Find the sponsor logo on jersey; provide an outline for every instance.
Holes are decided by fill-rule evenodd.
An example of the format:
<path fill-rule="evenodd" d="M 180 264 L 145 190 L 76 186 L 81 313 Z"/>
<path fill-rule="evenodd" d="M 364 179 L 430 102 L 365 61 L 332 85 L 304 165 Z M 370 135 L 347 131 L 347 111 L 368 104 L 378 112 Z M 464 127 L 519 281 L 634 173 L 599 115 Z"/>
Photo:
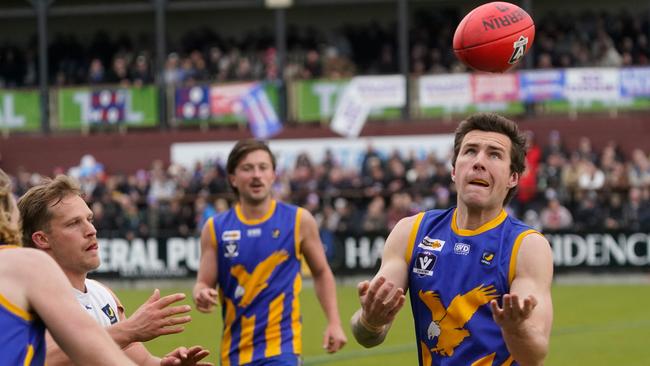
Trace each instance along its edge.
<path fill-rule="evenodd" d="M 445 243 L 445 241 L 438 239 L 432 239 L 427 236 L 425 236 L 420 244 L 418 244 L 418 247 L 429 250 L 440 251 L 441 251 Z"/>
<path fill-rule="evenodd" d="M 260 237 L 262 232 L 261 229 L 262 228 L 252 228 L 247 230 L 247 236 L 252 238 L 253 237 Z"/>
<path fill-rule="evenodd" d="M 238 242 L 236 241 L 227 241 L 224 246 L 225 250 L 224 253 L 224 257 L 227 258 L 232 258 L 237 257 L 239 253 L 238 250 Z"/>
<path fill-rule="evenodd" d="M 491 265 L 492 262 L 495 256 L 494 252 L 484 251 L 481 257 L 481 263 L 485 264 L 486 265 Z"/>
<path fill-rule="evenodd" d="M 280 230 L 277 228 L 272 230 L 272 238 L 275 239 L 279 238 L 280 234 Z"/>
<path fill-rule="evenodd" d="M 109 318 L 111 324 L 113 324 L 117 323 L 118 320 L 115 312 L 112 307 L 108 304 L 102 308 L 103 313 Z"/>
<path fill-rule="evenodd" d="M 454 253 L 460 255 L 468 255 L 470 252 L 470 245 L 465 243 L 455 243 L 454 248 Z"/>
<path fill-rule="evenodd" d="M 428 252 L 421 252 L 417 255 L 413 269 L 413 272 L 421 276 L 433 276 L 433 269 L 435 264 L 437 260 L 437 256 L 435 254 Z"/>
<path fill-rule="evenodd" d="M 241 239 L 241 231 L 239 230 L 228 230 L 223 232 L 222 236 L 222 240 L 225 241 L 237 241 Z"/>

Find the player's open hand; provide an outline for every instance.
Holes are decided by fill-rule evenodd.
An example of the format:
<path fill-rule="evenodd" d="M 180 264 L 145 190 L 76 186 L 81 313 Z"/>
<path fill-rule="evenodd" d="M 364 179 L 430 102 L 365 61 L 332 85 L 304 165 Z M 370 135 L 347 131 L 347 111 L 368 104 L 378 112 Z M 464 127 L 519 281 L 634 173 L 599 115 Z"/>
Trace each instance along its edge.
<path fill-rule="evenodd" d="M 218 293 L 216 289 L 208 287 L 204 287 L 193 291 L 193 298 L 196 305 L 197 310 L 204 313 L 210 313 L 214 306 L 218 305 Z"/>
<path fill-rule="evenodd" d="M 200 346 L 194 346 L 188 349 L 185 347 L 180 347 L 169 353 L 161 359 L 160 366 L 213 366 L 213 364 L 208 362 L 199 362 L 211 353 L 207 350 Z"/>
<path fill-rule="evenodd" d="M 360 318 L 361 325 L 372 331 L 380 331 L 386 325 L 393 321 L 397 313 L 405 303 L 405 297 L 404 290 L 398 287 L 393 283 L 382 276 L 380 276 L 370 281 L 364 281 L 358 284 L 358 292 L 360 299 L 362 310 Z"/>
<path fill-rule="evenodd" d="M 328 324 L 328 325 L 324 333 L 323 344 L 323 348 L 329 353 L 334 353 L 341 349 L 347 342 L 347 338 L 340 324 Z"/>
<path fill-rule="evenodd" d="M 126 328 L 129 334 L 133 336 L 133 341 L 145 342 L 162 335 L 181 333 L 185 329 L 179 325 L 187 323 L 191 321 L 190 315 L 176 317 L 176 315 L 184 314 L 191 311 L 191 307 L 188 305 L 170 306 L 173 304 L 185 299 L 186 295 L 182 293 L 171 294 L 161 298 L 160 292 L 157 288 L 150 298 L 135 311 L 132 316 L 125 320 L 122 326 Z"/>
<path fill-rule="evenodd" d="M 523 300 L 523 304 L 520 303 L 518 294 L 504 294 L 502 300 L 502 307 L 499 307 L 498 303 L 495 299 L 490 302 L 490 306 L 492 311 L 494 320 L 501 328 L 509 330 L 516 330 L 525 320 L 529 318 L 537 304 L 537 300 L 534 296 L 530 295 Z"/>

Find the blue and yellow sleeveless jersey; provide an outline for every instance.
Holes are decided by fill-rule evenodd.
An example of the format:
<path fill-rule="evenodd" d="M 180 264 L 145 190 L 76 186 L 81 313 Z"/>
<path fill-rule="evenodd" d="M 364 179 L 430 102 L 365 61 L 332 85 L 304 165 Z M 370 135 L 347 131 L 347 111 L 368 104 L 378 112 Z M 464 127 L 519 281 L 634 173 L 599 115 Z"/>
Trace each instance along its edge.
<path fill-rule="evenodd" d="M 218 262 L 218 283 L 224 323 L 221 347 L 221 365 L 243 365 L 259 360 L 283 354 L 302 354 L 299 295 L 302 285 L 300 270 L 300 208 L 273 200 L 269 211 L 259 220 L 249 220 L 244 217 L 239 205 L 208 220 L 208 224 L 212 231 L 213 242 L 216 246 Z"/>
<path fill-rule="evenodd" d="M 45 330 L 44 324 L 32 314 L 12 303 L 0 293 L 0 364 L 25 366 L 38 365 L 44 365 L 45 357 L 45 342 L 44 338 Z M 0 249 L 4 249 L 15 248 L 15 246 L 4 245 L 0 245 Z"/>
<path fill-rule="evenodd" d="M 445 210 L 433 210 L 421 213 L 417 217 L 411 232 L 405 258 L 409 266 L 409 289 L 415 325 L 420 366 L 457 365 L 487 366 L 516 365 L 508 351 L 499 327 L 493 320 L 489 303 L 493 298 L 500 302 L 502 295 L 509 293 L 510 285 L 514 277 L 519 246 L 526 235 L 537 232 L 521 222 L 508 216 L 504 210 L 494 219 L 475 230 L 462 230 L 457 227 L 455 207 Z"/>

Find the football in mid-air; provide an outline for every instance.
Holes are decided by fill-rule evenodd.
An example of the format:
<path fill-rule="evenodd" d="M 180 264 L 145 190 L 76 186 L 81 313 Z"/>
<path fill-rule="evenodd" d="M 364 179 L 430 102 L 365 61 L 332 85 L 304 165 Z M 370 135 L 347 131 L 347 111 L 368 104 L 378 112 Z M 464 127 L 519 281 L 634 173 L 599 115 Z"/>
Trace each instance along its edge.
<path fill-rule="evenodd" d="M 505 2 L 491 2 L 477 7 L 468 13 L 457 26 L 453 40 L 453 49 L 458 59 L 468 66 L 476 70 L 495 73 L 505 72 L 519 62 L 531 47 L 534 39 L 535 29 L 533 20 L 528 13 L 516 5 Z"/>

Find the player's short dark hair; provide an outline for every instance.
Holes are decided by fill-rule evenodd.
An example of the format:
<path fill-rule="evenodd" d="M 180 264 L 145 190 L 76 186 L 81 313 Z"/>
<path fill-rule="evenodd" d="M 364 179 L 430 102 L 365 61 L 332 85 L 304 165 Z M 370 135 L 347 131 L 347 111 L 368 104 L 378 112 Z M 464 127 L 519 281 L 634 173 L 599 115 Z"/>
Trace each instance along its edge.
<path fill-rule="evenodd" d="M 22 229 L 22 241 L 24 246 L 29 247 L 36 247 L 32 240 L 32 234 L 38 231 L 49 229 L 50 222 L 52 218 L 52 214 L 49 208 L 55 206 L 65 198 L 71 195 L 82 196 L 82 192 L 77 182 L 68 176 L 62 175 L 58 175 L 55 179 L 48 178 L 44 179 L 41 183 L 29 189 L 18 201 L 18 207 L 21 215 Z"/>
<path fill-rule="evenodd" d="M 263 141 L 252 139 L 239 140 L 229 154 L 226 166 L 226 171 L 228 175 L 233 175 L 239 163 L 250 153 L 259 150 L 265 151 L 269 154 L 274 172 L 276 167 L 276 160 L 268 145 Z M 238 193 L 237 188 L 231 186 L 231 187 L 237 195 Z M 228 181 L 230 185 L 230 180 L 228 180 Z"/>
<path fill-rule="evenodd" d="M 507 136 L 511 140 L 510 163 L 510 167 L 511 173 L 517 173 L 521 176 L 525 169 L 526 148 L 527 149 L 525 136 L 519 132 L 518 125 L 513 121 L 495 113 L 477 113 L 460 122 L 455 132 L 454 145 L 454 152 L 452 160 L 452 165 L 454 168 L 464 137 L 471 131 L 476 130 L 499 133 Z M 517 185 L 508 191 L 503 204 L 506 205 L 516 193 Z"/>

